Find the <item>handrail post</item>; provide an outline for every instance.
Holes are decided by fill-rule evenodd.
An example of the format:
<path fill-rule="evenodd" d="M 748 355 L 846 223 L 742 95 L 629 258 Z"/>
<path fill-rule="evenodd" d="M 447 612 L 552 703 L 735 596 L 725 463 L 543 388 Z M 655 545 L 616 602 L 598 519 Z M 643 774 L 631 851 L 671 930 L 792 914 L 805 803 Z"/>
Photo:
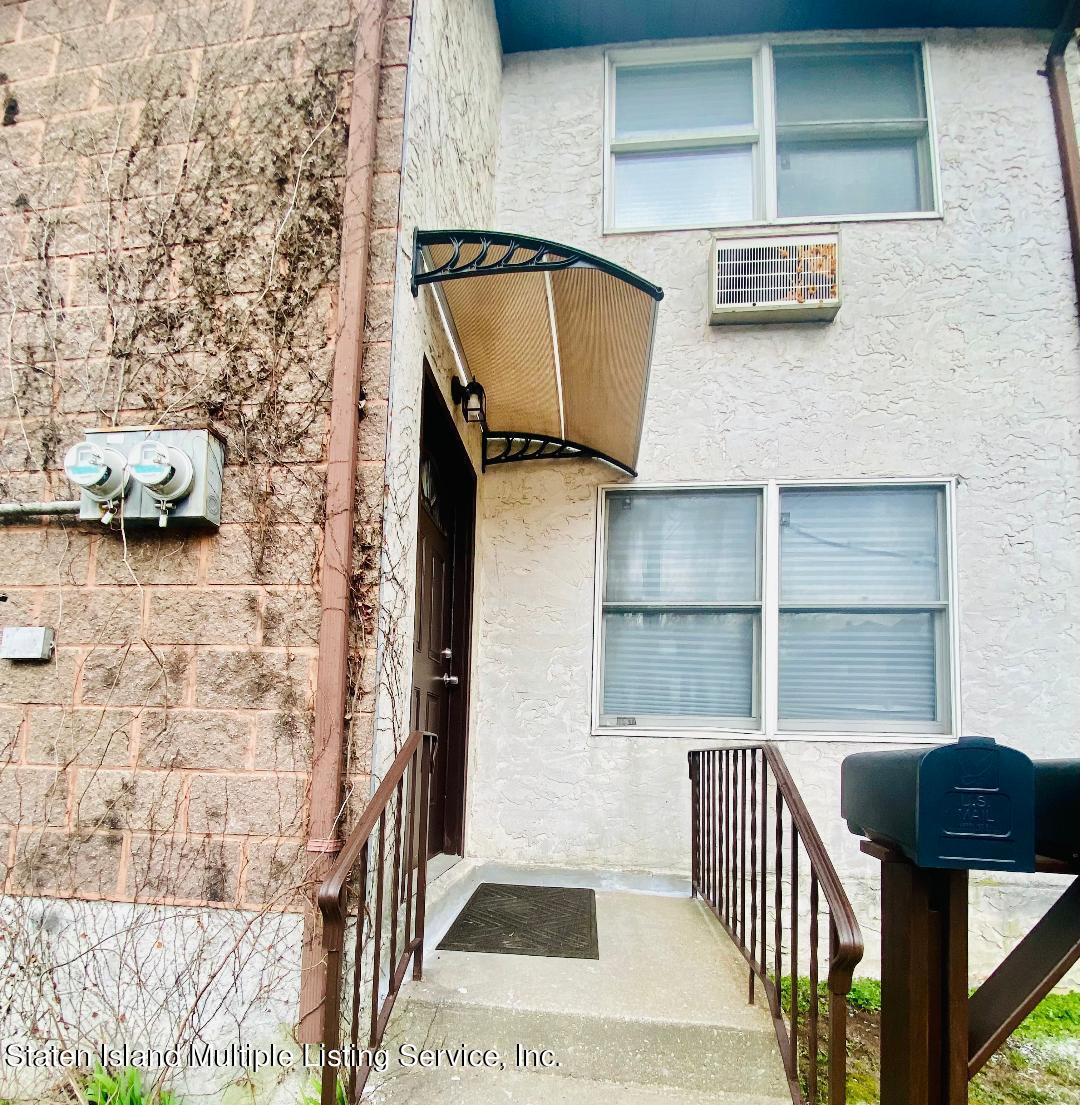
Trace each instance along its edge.
<path fill-rule="evenodd" d="M 847 1068 L 847 1033 L 848 1001 L 847 994 L 838 992 L 829 984 L 828 1064 L 828 1083 L 829 1105 L 846 1105 Z M 830 917 L 830 961 L 837 955 L 838 937 L 835 923 Z"/>
<path fill-rule="evenodd" d="M 699 755 L 693 751 L 688 754 L 689 775 L 691 782 L 691 898 L 697 897 L 700 877 L 700 854 L 701 846 L 699 825 L 700 797 L 700 776 Z"/>
<path fill-rule="evenodd" d="M 345 922 L 345 912 L 339 897 L 336 910 L 323 908 L 323 928 L 322 939 L 326 962 L 326 987 L 324 1000 L 322 1045 L 326 1052 L 338 1048 L 340 1041 L 341 968 L 344 944 Z M 321 1082 L 320 1105 L 336 1105 L 338 1072 L 336 1067 L 323 1064 Z"/>
<path fill-rule="evenodd" d="M 422 980 L 424 951 L 427 879 L 430 781 L 437 738 L 434 734 L 424 733 L 423 742 L 420 791 L 420 824 L 418 854 L 415 937 L 416 945 L 413 967 L 413 980 Z"/>

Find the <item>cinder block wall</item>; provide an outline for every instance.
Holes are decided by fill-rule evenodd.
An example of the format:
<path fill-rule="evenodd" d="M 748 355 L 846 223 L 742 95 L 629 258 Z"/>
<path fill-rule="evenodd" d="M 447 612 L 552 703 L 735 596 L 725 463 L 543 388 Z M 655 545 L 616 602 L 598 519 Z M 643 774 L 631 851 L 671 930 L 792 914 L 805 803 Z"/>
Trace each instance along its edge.
<path fill-rule="evenodd" d="M 0 500 L 74 498 L 62 471 L 63 454 L 86 427 L 109 425 L 213 426 L 228 447 L 221 531 L 210 535 L 135 532 L 56 521 L 0 524 L 0 609 L 4 625 L 48 625 L 57 629 L 57 655 L 48 664 L 0 664 L 0 855 L 6 859 L 6 891 L 127 901 L 299 908 L 310 762 L 311 701 L 317 675 L 324 458 L 335 335 L 340 220 L 355 15 L 348 0 L 258 0 L 185 6 L 162 0 L 33 0 L 0 6 L 0 341 L 6 368 L 0 375 Z M 393 3 L 386 30 L 369 303 L 356 555 L 355 724 L 349 781 L 364 796 L 373 691 L 374 634 L 397 202 L 410 3 Z"/>

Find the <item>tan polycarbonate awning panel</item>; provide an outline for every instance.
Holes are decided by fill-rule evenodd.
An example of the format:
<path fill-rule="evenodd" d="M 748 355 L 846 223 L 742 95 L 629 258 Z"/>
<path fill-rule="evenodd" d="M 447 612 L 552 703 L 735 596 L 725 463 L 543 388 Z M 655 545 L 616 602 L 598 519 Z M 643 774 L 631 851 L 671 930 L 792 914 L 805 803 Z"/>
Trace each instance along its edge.
<path fill-rule="evenodd" d="M 635 468 L 638 454 L 650 365 L 653 321 L 657 301 L 600 271 L 581 268 L 552 274 L 552 284 L 563 364 L 563 386 L 567 439 L 584 443 Z"/>
<path fill-rule="evenodd" d="M 544 274 L 509 273 L 477 279 L 463 279 L 446 283 L 442 289 L 470 372 L 485 388 L 489 424 L 495 426 L 560 436 L 559 396 Z"/>
<path fill-rule="evenodd" d="M 519 236 L 481 232 L 418 232 L 419 267 L 414 259 L 414 283 L 436 283 L 469 374 L 486 390 L 487 434 L 493 439 L 536 436 L 582 448 L 577 451 L 560 451 L 558 456 L 597 455 L 631 471 L 636 468 L 648 383 L 652 341 L 660 290 L 643 279 L 601 259 L 556 244 Z M 557 455 L 550 451 L 506 458 L 537 459 Z"/>

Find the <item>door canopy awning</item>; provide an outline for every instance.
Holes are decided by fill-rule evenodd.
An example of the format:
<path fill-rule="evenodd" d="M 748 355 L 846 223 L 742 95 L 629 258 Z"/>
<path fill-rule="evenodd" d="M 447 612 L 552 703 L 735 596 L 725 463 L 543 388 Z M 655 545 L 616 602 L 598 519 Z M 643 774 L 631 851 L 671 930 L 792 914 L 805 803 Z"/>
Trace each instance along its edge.
<path fill-rule="evenodd" d="M 414 296 L 421 285 L 430 284 L 468 376 L 483 387 L 486 399 L 483 466 L 516 461 L 565 458 L 599 458 L 635 476 L 644 413 L 656 315 L 663 290 L 631 272 L 602 258 L 551 241 L 509 233 L 455 230 L 417 231 L 414 237 L 412 287 Z"/>

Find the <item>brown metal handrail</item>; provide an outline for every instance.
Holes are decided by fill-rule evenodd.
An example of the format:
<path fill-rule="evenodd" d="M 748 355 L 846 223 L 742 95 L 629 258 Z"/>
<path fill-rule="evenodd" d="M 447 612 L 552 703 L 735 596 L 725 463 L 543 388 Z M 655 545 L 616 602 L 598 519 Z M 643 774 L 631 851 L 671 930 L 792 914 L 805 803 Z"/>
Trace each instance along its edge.
<path fill-rule="evenodd" d="M 430 780 L 436 740 L 435 734 L 416 731 L 406 741 L 347 839 L 331 871 L 317 893 L 323 920 L 323 946 L 326 958 L 327 987 L 323 1021 L 322 1044 L 328 1053 L 340 1049 L 344 1021 L 353 1060 L 342 1067 L 324 1061 L 321 1080 L 321 1105 L 337 1105 L 339 1077 L 347 1078 L 345 1088 L 348 1105 L 357 1105 L 371 1070 L 370 1050 L 379 1046 L 411 959 L 414 980 L 422 977 L 427 875 L 427 847 Z M 346 1019 L 342 1009 L 342 977 L 351 974 L 350 1014 Z M 360 1043 L 365 989 L 370 1003 L 365 1044 Z M 352 920 L 353 954 L 346 971 L 346 934 Z M 386 976 L 382 972 L 384 943 L 389 943 Z M 387 885 L 387 858 L 392 850 L 392 864 Z M 377 866 L 371 863 L 374 844 Z"/>
<path fill-rule="evenodd" d="M 814 823 L 776 745 L 767 743 L 690 751 L 689 764 L 692 792 L 692 887 L 717 917 L 749 964 L 749 1000 L 753 1003 L 756 983 L 760 980 L 772 1015 L 794 1105 L 842 1105 L 846 1102 L 848 998 L 854 971 L 864 952 L 862 936 L 850 902 Z M 823 899 L 828 918 L 828 975 L 827 1097 L 821 1098 L 819 999 L 820 917 Z M 800 931 L 806 928 L 809 998 L 803 1041 L 805 1057 L 800 1052 L 799 968 Z M 808 915 L 801 914 L 801 858 L 807 859 Z M 783 982 L 788 979 L 790 996 L 784 1001 Z M 768 843 L 772 808 L 772 848 Z"/>

